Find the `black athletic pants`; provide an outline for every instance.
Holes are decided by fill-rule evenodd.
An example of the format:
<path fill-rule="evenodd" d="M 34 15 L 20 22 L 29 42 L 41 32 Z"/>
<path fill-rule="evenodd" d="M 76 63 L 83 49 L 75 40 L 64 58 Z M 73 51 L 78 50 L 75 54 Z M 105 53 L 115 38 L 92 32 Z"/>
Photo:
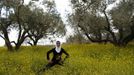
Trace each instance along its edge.
<path fill-rule="evenodd" d="M 60 60 L 56 61 L 52 61 L 52 63 L 48 63 L 44 68 L 43 70 L 45 71 L 45 70 L 50 68 L 57 64 L 59 65 L 63 65 L 60 63 Z"/>

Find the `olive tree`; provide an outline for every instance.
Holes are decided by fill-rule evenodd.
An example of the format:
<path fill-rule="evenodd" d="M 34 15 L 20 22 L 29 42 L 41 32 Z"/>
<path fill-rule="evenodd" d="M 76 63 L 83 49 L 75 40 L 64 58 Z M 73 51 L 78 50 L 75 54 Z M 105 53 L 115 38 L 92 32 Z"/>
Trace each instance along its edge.
<path fill-rule="evenodd" d="M 124 0 L 120 1 L 118 5 L 117 5 L 112 9 L 109 11 L 106 10 L 108 6 L 108 4 L 107 0 L 82 0 L 76 1 L 74 0 L 72 1 L 74 12 L 70 17 L 69 15 L 69 21 L 74 28 L 76 28 L 78 27 L 80 32 L 84 34 L 90 41 L 95 42 L 109 42 L 115 45 L 122 46 L 128 45 L 126 44 L 131 41 L 132 41 L 134 37 L 133 36 L 133 20 L 134 14 L 133 16 L 134 10 L 134 1 L 132 0 Z"/>

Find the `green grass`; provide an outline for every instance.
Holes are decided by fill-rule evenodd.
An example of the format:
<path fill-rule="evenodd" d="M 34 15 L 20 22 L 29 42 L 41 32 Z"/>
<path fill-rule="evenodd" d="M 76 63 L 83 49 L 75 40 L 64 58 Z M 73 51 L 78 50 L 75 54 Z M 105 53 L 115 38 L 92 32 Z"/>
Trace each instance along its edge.
<path fill-rule="evenodd" d="M 61 66 L 57 65 L 48 70 L 43 73 L 43 75 L 134 75 L 134 45 L 132 44 L 128 45 L 126 48 L 122 48 L 116 47 L 110 44 L 105 45 L 101 44 L 73 44 L 69 45 L 63 45 L 63 48 L 70 54 L 70 58 L 65 61 L 64 66 Z M 43 67 L 43 65 L 47 64 L 46 56 L 46 52 L 52 48 L 52 46 L 38 46 L 36 47 L 21 47 L 21 49 L 19 51 L 15 52 L 9 52 L 3 47 L 0 48 L 0 75 L 35 75 L 35 72 L 41 68 Z"/>

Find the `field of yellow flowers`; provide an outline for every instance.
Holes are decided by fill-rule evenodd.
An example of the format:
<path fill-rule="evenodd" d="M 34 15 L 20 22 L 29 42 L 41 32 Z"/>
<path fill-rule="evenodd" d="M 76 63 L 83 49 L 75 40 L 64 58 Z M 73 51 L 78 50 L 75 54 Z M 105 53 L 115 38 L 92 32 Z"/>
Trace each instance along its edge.
<path fill-rule="evenodd" d="M 63 45 L 63 47 L 70 55 L 70 57 L 64 62 L 64 66 L 57 65 L 46 71 L 41 74 L 43 75 L 134 75 L 134 46 L 133 44 L 129 44 L 127 47 L 123 48 L 116 47 L 110 44 L 105 45 L 103 44 L 72 44 L 70 45 Z M 23 46 L 19 51 L 11 52 L 7 51 L 6 48 L 2 47 L 0 47 L 0 75 L 36 75 L 36 72 L 43 67 L 43 65 L 47 64 L 48 63 L 46 59 L 46 52 L 55 46 L 41 46 L 33 47 Z M 63 57 L 65 57 L 64 55 Z M 52 58 L 52 55 L 51 56 Z"/>

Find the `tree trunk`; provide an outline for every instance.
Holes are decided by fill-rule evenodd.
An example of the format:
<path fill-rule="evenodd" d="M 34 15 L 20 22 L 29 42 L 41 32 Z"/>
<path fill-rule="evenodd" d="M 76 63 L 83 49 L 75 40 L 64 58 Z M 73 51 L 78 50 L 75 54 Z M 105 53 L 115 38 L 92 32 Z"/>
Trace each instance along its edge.
<path fill-rule="evenodd" d="M 128 43 L 134 39 L 134 35 L 130 34 L 132 35 L 130 35 L 125 38 L 124 39 L 122 42 L 123 45 L 127 45 Z"/>
<path fill-rule="evenodd" d="M 7 33 L 6 29 L 3 29 L 4 38 L 5 42 L 5 44 L 7 47 L 9 51 L 13 51 L 13 48 L 11 44 L 9 39 L 8 32 Z"/>
<path fill-rule="evenodd" d="M 21 38 L 17 43 L 15 47 L 15 50 L 18 50 L 21 46 L 25 39 L 26 38 L 22 38 L 21 36 Z"/>
<path fill-rule="evenodd" d="M 22 36 L 20 39 L 20 41 L 19 39 L 15 47 L 15 50 L 18 50 L 24 41 L 26 37 Z"/>
<path fill-rule="evenodd" d="M 34 43 L 28 42 L 27 43 L 32 46 L 37 46 L 38 40 L 32 40 L 33 42 Z"/>
<path fill-rule="evenodd" d="M 17 45 L 16 43 L 15 50 L 18 50 L 20 48 L 21 44 L 22 43 L 18 43 Z"/>
<path fill-rule="evenodd" d="M 9 41 L 5 41 L 5 45 L 6 45 L 8 50 L 11 51 L 13 51 L 13 48 L 10 42 Z"/>
<path fill-rule="evenodd" d="M 33 40 L 34 46 L 37 46 L 38 40 L 35 40 L 34 42 Z"/>

